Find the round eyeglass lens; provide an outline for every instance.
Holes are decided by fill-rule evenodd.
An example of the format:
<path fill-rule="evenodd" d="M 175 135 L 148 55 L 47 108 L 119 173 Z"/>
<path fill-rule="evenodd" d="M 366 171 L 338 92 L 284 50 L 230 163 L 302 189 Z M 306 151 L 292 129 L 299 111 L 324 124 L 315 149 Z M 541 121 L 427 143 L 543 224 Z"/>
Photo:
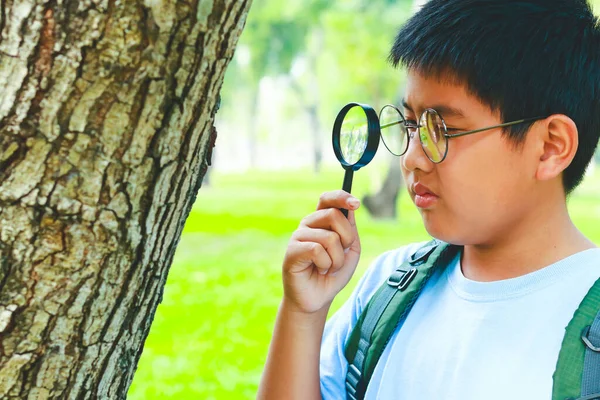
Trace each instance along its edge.
<path fill-rule="evenodd" d="M 400 156 L 406 152 L 408 145 L 408 138 L 405 120 L 400 111 L 394 105 L 387 105 L 382 108 L 379 116 L 381 132 L 381 137 L 386 147 L 393 155 Z"/>
<path fill-rule="evenodd" d="M 342 123 L 340 135 L 340 148 L 342 156 L 347 163 L 351 165 L 356 164 L 362 157 L 365 152 L 368 142 L 368 120 L 364 110 L 361 107 L 355 106 L 348 111 Z"/>
<path fill-rule="evenodd" d="M 445 135 L 446 131 L 445 123 L 439 114 L 434 109 L 427 109 L 422 115 L 419 123 L 420 141 L 425 152 L 432 162 L 437 163 L 441 162 L 445 157 L 447 150 L 447 139 Z"/>

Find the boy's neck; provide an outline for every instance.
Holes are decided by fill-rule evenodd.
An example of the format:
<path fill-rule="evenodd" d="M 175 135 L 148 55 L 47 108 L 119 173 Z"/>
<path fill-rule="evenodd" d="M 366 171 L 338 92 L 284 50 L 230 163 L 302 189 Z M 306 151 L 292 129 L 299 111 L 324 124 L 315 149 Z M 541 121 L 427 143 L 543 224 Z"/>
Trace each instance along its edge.
<path fill-rule="evenodd" d="M 575 226 L 569 216 L 566 203 L 562 202 L 553 206 L 547 203 L 545 208 L 523 220 L 510 231 L 502 235 L 502 239 L 492 244 L 474 245 L 465 245 L 461 260 L 462 271 L 465 277 L 472 280 L 486 282 L 514 278 L 540 269 L 576 253 L 596 247 L 594 243 L 585 237 Z"/>

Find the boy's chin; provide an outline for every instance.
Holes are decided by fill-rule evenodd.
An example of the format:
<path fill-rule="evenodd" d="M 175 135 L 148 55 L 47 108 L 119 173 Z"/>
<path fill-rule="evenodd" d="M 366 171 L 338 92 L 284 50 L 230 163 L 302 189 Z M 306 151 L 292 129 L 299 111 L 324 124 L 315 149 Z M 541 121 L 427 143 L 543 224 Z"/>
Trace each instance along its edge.
<path fill-rule="evenodd" d="M 443 242 L 456 245 L 463 245 L 465 241 L 461 236 L 457 229 L 450 224 L 437 224 L 432 221 L 428 221 L 424 218 L 423 220 L 425 228 L 429 235 L 434 238 Z"/>

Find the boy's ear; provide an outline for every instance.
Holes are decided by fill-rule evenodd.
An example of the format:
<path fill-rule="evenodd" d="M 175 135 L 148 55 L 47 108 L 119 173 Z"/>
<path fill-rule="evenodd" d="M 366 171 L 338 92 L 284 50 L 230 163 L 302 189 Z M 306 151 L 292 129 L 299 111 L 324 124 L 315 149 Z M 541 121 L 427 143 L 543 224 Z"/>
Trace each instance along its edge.
<path fill-rule="evenodd" d="M 538 139 L 539 147 L 539 162 L 536 173 L 536 178 L 540 180 L 548 180 L 553 179 L 560 175 L 571 163 L 578 149 L 578 132 L 577 127 L 573 120 L 565 115 L 559 114 L 554 114 L 545 119 L 543 124 L 540 128 Z"/>

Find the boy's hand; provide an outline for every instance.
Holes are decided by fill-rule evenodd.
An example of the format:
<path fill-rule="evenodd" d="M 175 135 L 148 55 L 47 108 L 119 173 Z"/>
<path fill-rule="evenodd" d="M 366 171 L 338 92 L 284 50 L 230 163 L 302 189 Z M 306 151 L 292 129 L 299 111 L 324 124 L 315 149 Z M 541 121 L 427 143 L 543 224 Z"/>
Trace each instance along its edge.
<path fill-rule="evenodd" d="M 347 192 L 340 190 L 322 194 L 317 207 L 317 211 L 304 218 L 290 240 L 284 259 L 283 266 L 284 300 L 300 312 L 311 313 L 318 311 L 331 304 L 333 299 L 349 281 L 355 270 L 360 257 L 361 247 L 356 225 L 354 212 L 361 203 Z M 348 209 L 348 219 L 343 215 L 339 208 Z"/>

